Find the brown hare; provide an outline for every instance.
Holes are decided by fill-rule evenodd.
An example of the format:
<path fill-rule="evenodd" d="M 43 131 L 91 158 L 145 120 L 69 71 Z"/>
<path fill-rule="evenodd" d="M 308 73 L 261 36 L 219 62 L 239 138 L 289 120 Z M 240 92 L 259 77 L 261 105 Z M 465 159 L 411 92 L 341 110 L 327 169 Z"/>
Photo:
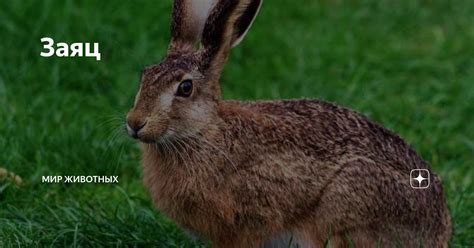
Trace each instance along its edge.
<path fill-rule="evenodd" d="M 167 56 L 159 64 L 148 67 L 143 71 L 140 88 L 133 107 L 127 115 L 127 128 L 130 135 L 142 142 L 144 179 L 157 208 L 180 225 L 209 241 L 213 247 L 322 247 L 326 245 L 333 247 L 353 246 L 358 247 L 447 247 L 451 234 L 451 223 L 440 180 L 425 161 L 398 136 L 355 112 L 321 100 L 284 100 L 247 102 L 222 99 L 219 80 L 230 49 L 242 40 L 255 18 L 262 4 L 262 0 L 174 0 L 171 30 L 172 39 Z M 431 185 L 424 190 L 411 188 L 410 173 L 413 169 L 424 169 Z"/>

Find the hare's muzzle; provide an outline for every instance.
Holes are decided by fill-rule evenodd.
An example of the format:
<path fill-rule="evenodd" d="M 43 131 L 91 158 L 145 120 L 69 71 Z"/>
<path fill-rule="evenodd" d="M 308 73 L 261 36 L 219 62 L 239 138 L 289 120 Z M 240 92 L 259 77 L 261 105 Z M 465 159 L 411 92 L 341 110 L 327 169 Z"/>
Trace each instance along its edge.
<path fill-rule="evenodd" d="M 126 124 L 126 128 L 129 135 L 133 138 L 137 139 L 141 138 L 139 136 L 141 130 L 146 126 L 147 122 L 146 120 L 140 120 L 132 118 L 127 118 Z"/>

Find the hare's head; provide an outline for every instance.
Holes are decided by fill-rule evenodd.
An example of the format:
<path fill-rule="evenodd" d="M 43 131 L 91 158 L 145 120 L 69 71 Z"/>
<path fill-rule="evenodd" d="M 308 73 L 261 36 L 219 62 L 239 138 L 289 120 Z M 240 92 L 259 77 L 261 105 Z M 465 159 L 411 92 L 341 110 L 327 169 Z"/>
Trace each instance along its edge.
<path fill-rule="evenodd" d="M 250 27 L 260 7 L 263 0 L 174 0 L 171 30 L 172 37 L 167 56 L 159 64 L 148 67 L 143 71 L 139 90 L 133 107 L 128 114 L 126 124 L 128 132 L 132 137 L 137 138 L 144 142 L 156 142 L 163 138 L 167 138 L 176 135 L 194 134 L 201 131 L 213 121 L 213 117 L 216 113 L 216 106 L 221 97 L 219 81 L 220 75 L 230 49 L 241 41 Z"/>

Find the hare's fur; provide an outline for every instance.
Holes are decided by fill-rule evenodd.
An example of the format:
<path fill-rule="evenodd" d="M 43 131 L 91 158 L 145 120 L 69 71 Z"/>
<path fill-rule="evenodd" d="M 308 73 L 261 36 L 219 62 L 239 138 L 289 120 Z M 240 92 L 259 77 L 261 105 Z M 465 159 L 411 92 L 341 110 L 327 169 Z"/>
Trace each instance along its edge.
<path fill-rule="evenodd" d="M 208 240 L 216 247 L 253 247 L 266 246 L 289 247 L 289 243 L 306 247 L 321 247 L 326 244 L 336 247 L 350 246 L 361 247 L 420 247 L 447 247 L 451 234 L 451 224 L 440 180 L 424 161 L 400 137 L 353 111 L 319 100 L 291 100 L 247 102 L 222 100 L 220 89 L 220 75 L 231 47 L 241 41 L 254 19 L 262 0 L 212 0 L 203 7 L 197 7 L 188 0 L 175 0 L 172 25 L 172 40 L 169 53 L 159 64 L 149 67 L 143 72 L 141 85 L 134 106 L 127 116 L 127 127 L 132 136 L 142 140 L 144 180 L 158 209 L 185 228 Z M 425 190 L 410 188 L 410 173 L 411 169 L 428 169 L 431 173 L 431 185 Z M 193 81 L 193 94 L 184 96 L 177 93 L 181 83 Z M 202 43 L 202 49 L 197 49 L 197 43 Z"/>
<path fill-rule="evenodd" d="M 208 132 L 181 137 L 177 136 L 158 145 L 143 144 L 143 161 L 145 181 L 158 208 L 180 224 L 210 238 L 215 247 L 256 247 L 268 238 L 283 232 L 289 232 L 319 247 L 330 238 L 333 244 L 345 244 L 352 241 L 357 247 L 368 247 L 378 244 L 403 244 L 407 246 L 416 246 L 421 243 L 430 248 L 446 244 L 450 236 L 450 223 L 439 179 L 432 172 L 431 185 L 427 190 L 415 190 L 410 187 L 409 176 L 410 170 L 416 168 L 429 169 L 426 163 L 407 145 L 397 136 L 354 112 L 328 103 L 314 100 L 254 102 L 221 101 L 213 123 Z"/>

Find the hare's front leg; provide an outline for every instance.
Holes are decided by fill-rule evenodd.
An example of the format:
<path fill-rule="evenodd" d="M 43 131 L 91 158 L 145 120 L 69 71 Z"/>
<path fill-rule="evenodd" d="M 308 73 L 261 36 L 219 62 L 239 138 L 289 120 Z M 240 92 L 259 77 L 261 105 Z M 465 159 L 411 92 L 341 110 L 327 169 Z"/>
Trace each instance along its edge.
<path fill-rule="evenodd" d="M 261 248 L 309 248 L 314 247 L 310 241 L 302 239 L 295 235 L 290 232 L 285 232 L 283 233 L 278 235 L 270 239 L 265 241 L 260 247 Z"/>

